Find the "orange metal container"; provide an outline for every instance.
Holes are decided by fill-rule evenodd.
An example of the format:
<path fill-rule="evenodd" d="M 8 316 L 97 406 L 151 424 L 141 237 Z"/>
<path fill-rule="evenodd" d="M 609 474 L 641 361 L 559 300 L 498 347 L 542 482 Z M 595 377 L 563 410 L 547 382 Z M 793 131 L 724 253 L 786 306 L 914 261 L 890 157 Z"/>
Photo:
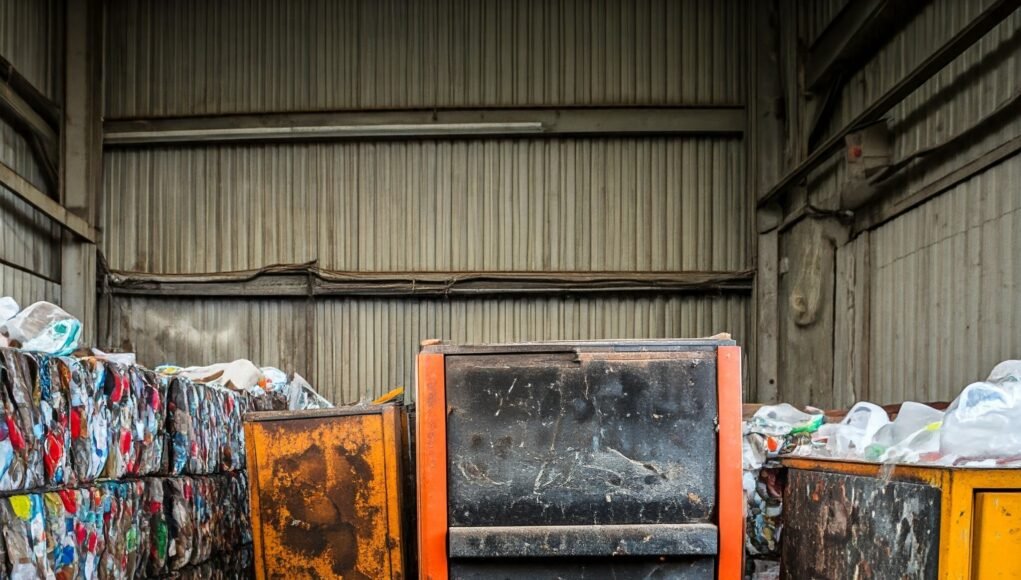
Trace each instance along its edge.
<path fill-rule="evenodd" d="M 553 574 L 551 566 L 573 567 L 588 557 L 598 557 L 588 571 L 601 567 L 608 578 L 611 565 L 637 554 L 640 564 L 622 577 L 648 577 L 662 561 L 669 565 L 671 554 L 658 557 L 643 546 L 688 530 L 712 530 L 708 549 L 698 555 L 712 558 L 714 565 L 690 569 L 684 577 L 712 577 L 737 580 L 742 576 L 744 505 L 741 481 L 741 350 L 730 341 L 697 341 L 635 341 L 619 343 L 534 343 L 472 347 L 429 345 L 419 354 L 417 384 L 418 565 L 421 579 L 438 580 L 460 576 L 530 578 Z M 452 507 L 458 474 L 505 490 L 516 483 L 502 480 L 518 476 L 501 472 L 500 458 L 527 452 L 526 434 L 545 428 L 528 407 L 524 413 L 521 393 L 548 388 L 554 395 L 538 400 L 568 409 L 579 408 L 577 392 L 559 389 L 562 383 L 542 384 L 531 379 L 554 364 L 566 370 L 585 365 L 585 361 L 605 359 L 607 377 L 629 368 L 636 370 L 625 381 L 639 391 L 652 383 L 632 379 L 674 355 L 686 368 L 709 367 L 704 377 L 715 375 L 712 384 L 699 386 L 702 397 L 712 399 L 700 421 L 707 422 L 715 450 L 712 472 L 703 474 L 714 482 L 715 507 L 706 522 L 695 525 L 642 525 L 641 521 L 621 522 L 628 525 L 578 525 L 502 523 L 467 527 L 451 520 L 462 515 Z M 497 418 L 515 413 L 521 442 L 493 448 L 495 459 L 479 464 L 453 459 L 466 448 L 453 441 L 451 421 L 469 413 L 463 405 L 451 403 L 453 388 L 478 392 L 480 400 L 496 400 L 490 412 L 479 415 Z M 486 375 L 472 375 L 451 386 L 451 369 L 487 364 Z M 551 465 L 570 463 L 570 458 L 553 457 L 541 465 L 535 486 L 538 490 Z M 494 431 L 483 427 L 467 444 L 487 450 L 486 441 Z M 626 402 L 627 391 L 619 399 L 607 398 L 607 405 L 622 407 Z M 577 456 L 586 450 L 575 447 L 568 450 Z M 473 572 L 466 574 L 461 562 L 467 562 Z M 595 357 L 586 358 L 587 351 L 596 351 Z M 633 527 L 643 532 L 632 538 Z M 460 573 L 451 569 L 457 559 Z M 696 352 L 692 356 L 682 351 L 689 348 Z M 698 504 L 702 498 L 688 494 Z M 521 380 L 514 373 L 523 368 Z M 560 426 L 559 419 L 546 422 Z M 514 516 L 506 512 L 504 522 Z M 558 369 L 549 374 L 560 377 Z M 556 438 L 548 446 L 553 451 Z"/>
<path fill-rule="evenodd" d="M 403 452 L 407 417 L 401 405 L 389 405 L 354 409 L 330 409 L 296 412 L 249 413 L 245 420 L 256 572 L 258 578 L 404 578 L 405 570 L 402 520 Z"/>

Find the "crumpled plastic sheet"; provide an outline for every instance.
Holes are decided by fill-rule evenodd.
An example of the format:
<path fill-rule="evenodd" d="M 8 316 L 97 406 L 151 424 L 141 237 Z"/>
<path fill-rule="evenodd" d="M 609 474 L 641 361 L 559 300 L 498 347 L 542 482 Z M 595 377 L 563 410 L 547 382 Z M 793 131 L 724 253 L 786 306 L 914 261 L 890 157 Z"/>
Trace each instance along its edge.
<path fill-rule="evenodd" d="M 5 491 L 29 490 L 44 485 L 45 479 L 43 464 L 43 445 L 45 432 L 40 403 L 41 395 L 37 379 L 37 362 L 34 356 L 15 349 L 0 349 L 0 359 L 2 363 L 2 378 L 0 386 L 0 400 L 3 406 L 4 422 L 0 429 L 0 469 L 6 468 L 0 478 L 0 490 Z"/>
<path fill-rule="evenodd" d="M 68 387 L 71 409 L 70 417 L 71 445 L 71 464 L 79 484 L 94 482 L 104 472 L 109 456 L 109 411 L 102 382 L 105 376 L 105 364 L 95 359 L 59 358 L 57 364 L 65 369 L 61 374 Z"/>
<path fill-rule="evenodd" d="M 104 473 L 105 478 L 121 479 L 129 475 L 137 475 L 136 454 L 137 411 L 131 386 L 131 381 L 129 368 L 110 362 L 104 362 L 105 372 L 102 383 L 105 394 L 105 400 L 109 410 L 110 426 L 110 452 Z"/>
<path fill-rule="evenodd" d="M 76 474 L 70 464 L 71 435 L 69 417 L 70 406 L 69 401 L 69 392 L 64 383 L 62 375 L 63 367 L 59 359 L 45 355 L 37 355 L 37 378 L 41 393 L 40 409 L 45 429 L 43 448 L 44 467 L 47 486 L 56 487 L 76 484 L 77 480 Z"/>
<path fill-rule="evenodd" d="M 168 560 L 167 565 L 170 570 L 178 570 L 190 564 L 194 550 L 196 530 L 193 502 L 194 489 L 191 477 L 174 477 L 165 480 L 164 489 L 164 500 L 167 505 L 167 513 L 169 537 Z"/>
<path fill-rule="evenodd" d="M 164 482 L 164 495 L 169 543 L 166 568 L 172 571 L 179 570 L 208 561 L 215 556 L 232 552 L 239 546 L 251 543 L 251 530 L 248 515 L 247 477 L 243 472 L 206 476 L 186 476 L 166 478 Z"/>
<path fill-rule="evenodd" d="M 104 491 L 101 486 L 90 486 L 79 490 L 78 522 L 76 526 L 76 535 L 79 563 L 79 578 L 86 580 L 98 579 L 101 566 L 101 560 L 106 548 L 104 521 L 106 514 L 104 506 Z"/>
<path fill-rule="evenodd" d="M 166 445 L 166 382 L 152 371 L 134 365 L 129 371 L 132 389 L 136 423 L 134 432 L 136 457 L 134 463 L 138 475 L 151 475 L 165 472 L 164 449 Z"/>
<path fill-rule="evenodd" d="M 161 478 L 145 478 L 145 500 L 142 517 L 148 518 L 149 534 L 149 554 L 146 562 L 145 571 L 149 576 L 158 576 L 166 572 L 169 543 L 169 532 L 167 515 L 165 510 L 164 495 L 165 480 Z"/>
<path fill-rule="evenodd" d="M 42 497 L 39 493 L 12 496 L 0 499 L 0 526 L 3 532 L 7 558 L 7 573 L 11 580 L 41 578 L 47 578 L 48 566 L 45 516 Z"/>
<path fill-rule="evenodd" d="M 254 558 L 252 546 L 245 546 L 220 555 L 209 561 L 199 565 L 187 567 L 170 575 L 169 578 L 184 580 L 235 580 L 241 578 L 249 578 L 254 576 Z"/>
<path fill-rule="evenodd" d="M 48 566 L 49 570 L 57 580 L 77 579 L 79 575 L 78 536 L 79 530 L 84 531 L 78 520 L 79 507 L 81 503 L 81 491 L 74 489 L 67 489 L 57 492 L 48 492 L 43 495 L 45 514 Z"/>
<path fill-rule="evenodd" d="M 245 448 L 243 430 L 243 415 L 250 406 L 244 394 L 213 385 L 195 383 L 184 377 L 176 376 L 169 379 L 169 386 L 167 394 L 167 423 L 169 443 L 169 461 L 168 472 L 173 475 L 189 474 L 200 475 L 242 469 L 245 465 Z"/>

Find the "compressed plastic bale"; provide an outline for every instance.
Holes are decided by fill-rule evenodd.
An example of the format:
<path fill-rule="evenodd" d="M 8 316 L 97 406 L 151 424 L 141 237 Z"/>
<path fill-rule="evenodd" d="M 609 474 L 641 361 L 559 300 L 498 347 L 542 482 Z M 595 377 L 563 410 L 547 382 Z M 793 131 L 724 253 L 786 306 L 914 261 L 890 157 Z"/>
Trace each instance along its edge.
<path fill-rule="evenodd" d="M 194 548 L 190 562 L 194 565 L 207 561 L 212 555 L 213 535 L 213 510 L 214 506 L 211 496 L 211 477 L 194 477 L 193 482 L 193 503 L 195 530 L 195 539 Z"/>
<path fill-rule="evenodd" d="M 24 494 L 0 499 L 0 526 L 3 532 L 6 548 L 8 576 L 13 580 L 43 578 L 47 578 L 49 569 L 46 552 L 47 546 L 44 511 L 42 497 L 38 494 Z"/>
<path fill-rule="evenodd" d="M 48 563 L 49 569 L 57 580 L 69 580 L 79 578 L 78 533 L 82 529 L 78 519 L 81 491 L 73 489 L 66 489 L 58 492 L 46 492 L 43 497 L 45 516 Z"/>
<path fill-rule="evenodd" d="M 165 480 L 161 478 L 146 478 L 145 487 L 144 517 L 148 517 L 149 523 L 149 555 L 145 569 L 146 574 L 151 577 L 164 574 L 167 569 L 167 563 L 169 543 L 169 531 L 164 498 L 164 490 Z"/>
<path fill-rule="evenodd" d="M 128 531 L 127 560 L 127 578 L 142 577 L 148 565 L 150 542 L 150 521 L 145 504 L 146 494 L 146 483 L 142 480 L 134 480 L 126 483 L 127 491 L 126 503 L 130 508 L 130 527 Z"/>
<path fill-rule="evenodd" d="M 79 359 L 61 358 L 59 360 L 67 370 L 67 377 L 71 408 L 70 417 L 70 427 L 72 443 L 71 463 L 79 483 L 93 482 L 104 473 L 109 456 L 110 442 L 109 419 L 109 408 L 105 393 L 106 367 L 102 361 L 92 358 Z"/>
<path fill-rule="evenodd" d="M 180 570 L 190 563 L 194 549 L 195 535 L 195 522 L 192 498 L 193 494 L 192 478 L 186 476 L 166 478 L 164 485 L 164 498 L 167 508 L 167 519 L 169 536 L 168 553 L 168 569 L 173 570 Z"/>
<path fill-rule="evenodd" d="M 129 475 L 137 475 L 137 466 L 135 462 L 136 424 L 137 415 L 128 367 L 106 362 L 106 375 L 103 386 L 109 411 L 110 439 L 110 452 L 104 473 L 105 477 L 112 479 L 121 479 Z"/>
<path fill-rule="evenodd" d="M 13 450 L 12 462 L 7 469 L 11 479 L 3 483 L 10 486 L 4 490 L 28 490 L 41 487 L 45 481 L 42 450 L 45 432 L 40 405 L 41 396 L 37 379 L 38 369 L 35 356 L 13 349 L 2 349 L 0 356 L 3 360 L 5 370 L 0 395 L 4 408 L 6 432 L 0 432 L 7 437 Z"/>
<path fill-rule="evenodd" d="M 101 485 L 104 495 L 104 529 L 106 544 L 101 560 L 100 578 L 111 580 L 129 579 L 134 577 L 140 543 L 139 516 L 139 508 L 144 491 L 141 482 L 136 480 L 128 482 L 108 482 Z"/>
<path fill-rule="evenodd" d="M 41 397 L 40 406 L 41 416 L 45 430 L 43 446 L 43 456 L 46 485 L 52 487 L 75 485 L 77 481 L 76 474 L 70 464 L 71 435 L 69 419 L 70 406 L 69 401 L 70 394 L 64 380 L 62 370 L 64 366 L 58 358 L 42 355 L 38 356 L 38 370 L 37 374 Z"/>
<path fill-rule="evenodd" d="M 184 473 L 188 467 L 190 459 L 193 453 L 197 452 L 196 436 L 195 432 L 198 414 L 195 387 L 191 381 L 183 377 L 172 377 L 168 388 L 167 405 L 167 428 L 170 440 L 168 473 L 172 475 L 179 475 Z"/>
<path fill-rule="evenodd" d="M 83 580 L 93 580 L 99 578 L 102 557 L 105 552 L 106 545 L 104 525 L 104 520 L 107 514 L 104 504 L 104 490 L 102 486 L 97 485 L 81 489 L 79 497 L 78 518 L 79 527 L 76 531 L 76 537 L 79 562 L 79 577 Z"/>
<path fill-rule="evenodd" d="M 20 457 L 20 452 L 23 442 L 14 420 L 14 413 L 8 411 L 8 405 L 4 404 L 6 397 L 7 384 L 11 379 L 10 374 L 6 366 L 6 357 L 0 355 L 0 490 L 5 491 L 22 490 L 24 482 L 24 460 Z M 11 437 L 12 431 L 17 436 Z"/>
<path fill-rule="evenodd" d="M 248 544 L 253 541 L 250 514 L 248 475 L 246 471 L 240 471 L 235 475 L 234 484 L 235 500 L 240 507 L 239 515 L 241 539 L 241 543 Z"/>
<path fill-rule="evenodd" d="M 138 366 L 132 366 L 129 372 L 132 388 L 132 399 L 135 405 L 136 426 L 134 435 L 135 439 L 135 455 L 134 464 L 139 475 L 157 474 L 162 470 L 166 416 L 165 383 L 153 372 Z"/>

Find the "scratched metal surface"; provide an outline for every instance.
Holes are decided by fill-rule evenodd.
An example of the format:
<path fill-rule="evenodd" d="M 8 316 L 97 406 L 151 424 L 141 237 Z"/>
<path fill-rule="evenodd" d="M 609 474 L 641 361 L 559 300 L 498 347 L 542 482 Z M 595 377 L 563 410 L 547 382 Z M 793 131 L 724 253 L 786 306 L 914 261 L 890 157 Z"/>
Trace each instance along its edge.
<path fill-rule="evenodd" d="M 937 574 L 939 543 L 940 490 L 927 485 L 840 474 L 790 469 L 784 496 L 784 526 L 782 544 L 783 578 L 791 580 L 807 580 L 855 578 L 860 580 L 911 579 L 935 579 Z"/>
<path fill-rule="evenodd" d="M 609 353 L 579 352 L 447 356 L 449 520 L 452 526 L 480 526 L 692 523 L 707 522 L 714 512 L 716 459 L 716 369 L 714 352 Z"/>

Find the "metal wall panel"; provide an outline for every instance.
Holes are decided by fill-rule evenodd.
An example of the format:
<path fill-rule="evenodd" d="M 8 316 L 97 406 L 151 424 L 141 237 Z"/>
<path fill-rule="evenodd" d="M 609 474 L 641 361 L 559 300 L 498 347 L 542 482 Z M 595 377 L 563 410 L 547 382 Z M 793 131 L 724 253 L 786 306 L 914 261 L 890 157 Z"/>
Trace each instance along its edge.
<path fill-rule="evenodd" d="M 740 345 L 750 338 L 750 298 L 741 296 L 672 296 L 591 298 L 321 299 L 313 305 L 303 300 L 207 300 L 116 297 L 110 301 L 108 331 L 100 346 L 134 350 L 145 365 L 171 361 L 182 364 L 202 364 L 245 357 L 259 364 L 294 370 L 311 379 L 320 392 L 337 403 L 350 403 L 380 395 L 396 385 L 413 385 L 415 356 L 421 339 L 436 338 L 463 343 L 565 339 L 695 337 L 729 330 Z"/>
<path fill-rule="evenodd" d="M 4 187 L 0 186 L 0 262 L 5 262 L 30 271 L 41 277 L 56 281 L 60 281 L 60 232 L 50 219 L 30 206 Z"/>
<path fill-rule="evenodd" d="M 105 89 L 107 118 L 165 116 L 245 112 L 493 106 L 741 103 L 744 97 L 745 3 L 735 0 L 302 0 L 283 2 L 271 0 L 117 0 L 107 3 Z"/>
<path fill-rule="evenodd" d="M 61 0 L 0 0 L 0 54 L 6 59 L 38 90 L 55 102 L 62 101 L 62 87 L 61 52 L 63 48 L 61 24 L 61 14 L 64 4 Z"/>
<path fill-rule="evenodd" d="M 1016 12 L 889 112 L 887 116 L 894 138 L 893 159 L 904 159 L 916 152 L 943 143 L 969 128 L 1021 94 L 1021 12 Z M 988 0 L 935 0 L 926 4 L 918 15 L 847 82 L 838 100 L 836 112 L 829 125 L 830 132 L 843 127 L 979 14 Z M 1006 114 L 949 154 L 915 169 L 899 193 L 909 195 L 934 178 L 960 167 L 976 156 L 993 149 L 1007 138 L 1021 133 L 1021 116 L 1014 105 L 1014 115 Z M 830 174 L 832 178 L 813 194 L 818 198 L 826 198 L 834 193 L 842 181 L 840 175 Z"/>
<path fill-rule="evenodd" d="M 4 264 L 0 264 L 0 297 L 7 296 L 13 297 L 20 306 L 24 307 L 38 301 L 48 301 L 60 304 L 60 285 L 18 269 L 10 267 Z"/>
<path fill-rule="evenodd" d="M 1021 348 L 1021 224 L 1021 157 L 1016 156 L 872 232 L 874 274 L 872 278 L 870 383 L 874 401 L 885 403 L 913 400 L 928 401 L 953 399 L 966 384 L 984 378 L 997 362 L 1018 357 Z"/>
<path fill-rule="evenodd" d="M 745 189 L 743 141 L 736 138 L 686 138 L 415 141 L 265 145 L 110 150 L 106 154 L 103 251 L 113 269 L 168 273 L 228 271 L 318 259 L 322 267 L 338 270 L 378 271 L 573 270 L 740 270 L 750 268 L 749 206 Z"/>
<path fill-rule="evenodd" d="M 312 319 L 305 316 L 312 313 L 304 300 L 174 300 L 155 298 L 137 298 L 125 299 L 104 297 L 99 310 L 103 330 L 97 339 L 101 347 L 138 353 L 140 363 L 153 367 L 165 363 L 184 365 L 203 365 L 245 358 L 264 366 L 273 366 L 297 372 L 309 378 L 312 358 L 308 346 L 311 334 Z"/>
<path fill-rule="evenodd" d="M 52 280 L 60 280 L 60 233 L 58 228 L 45 216 L 21 200 L 5 187 L 0 186 L 0 260 L 27 269 Z M 0 120 L 0 162 L 10 167 L 20 175 L 44 191 L 48 190 L 31 151 L 25 139 Z"/>

